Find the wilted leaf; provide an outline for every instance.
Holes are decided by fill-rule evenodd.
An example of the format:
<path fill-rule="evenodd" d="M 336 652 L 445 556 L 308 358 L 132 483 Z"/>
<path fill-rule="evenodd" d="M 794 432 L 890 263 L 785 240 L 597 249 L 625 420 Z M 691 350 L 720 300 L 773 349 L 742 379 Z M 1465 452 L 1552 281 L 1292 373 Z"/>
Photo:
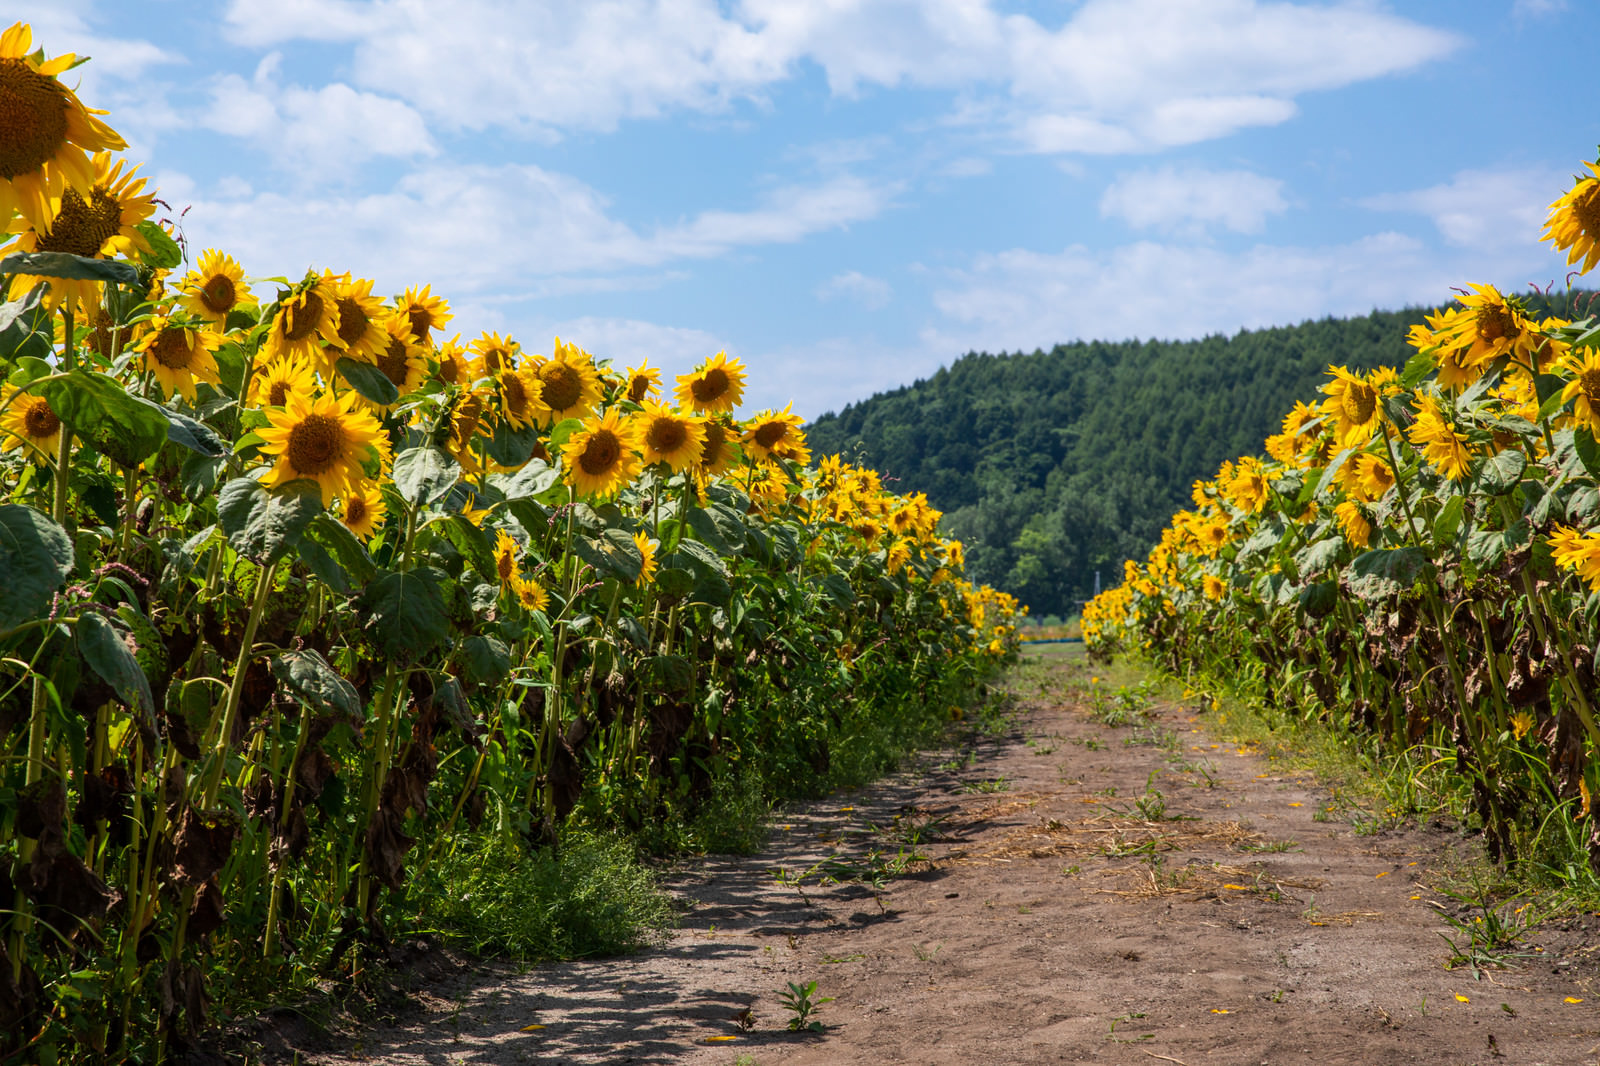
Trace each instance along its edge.
<path fill-rule="evenodd" d="M 1410 588 L 1418 579 L 1432 569 L 1432 564 L 1425 550 L 1415 547 L 1379 549 L 1366 552 L 1356 558 L 1344 572 L 1345 580 L 1352 593 L 1361 599 L 1376 599 L 1396 594 Z"/>
<path fill-rule="evenodd" d="M 130 645 L 131 635 L 121 627 L 97 613 L 88 610 L 80 617 L 76 630 L 76 641 L 79 652 L 92 669 L 115 691 L 119 699 L 145 716 L 154 716 L 155 706 L 149 683 Z"/>
<path fill-rule="evenodd" d="M 272 674 L 293 693 L 312 707 L 337 713 L 357 723 L 365 719 L 359 695 L 353 685 L 337 673 L 321 654 L 312 649 L 284 651 L 271 661 Z"/>

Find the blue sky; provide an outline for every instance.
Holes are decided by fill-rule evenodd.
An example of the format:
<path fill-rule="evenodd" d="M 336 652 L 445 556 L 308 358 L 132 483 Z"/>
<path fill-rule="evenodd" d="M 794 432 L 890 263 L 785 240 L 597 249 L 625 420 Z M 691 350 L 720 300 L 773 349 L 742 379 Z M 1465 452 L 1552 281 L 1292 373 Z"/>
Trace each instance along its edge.
<path fill-rule="evenodd" d="M 87 54 L 79 95 L 103 109 L 180 219 L 192 252 L 221 246 L 261 278 L 327 268 L 375 279 L 380 293 L 426 282 L 449 299 L 465 340 L 494 329 L 546 353 L 555 334 L 626 366 L 647 358 L 673 375 L 723 348 L 751 367 L 748 408 L 789 403 L 809 417 L 929 374 L 969 350 L 1028 350 L 1078 338 L 1180 338 L 1442 300 L 1452 285 L 1565 285 L 1565 262 L 1537 242 L 1545 212 L 1600 141 L 1585 57 L 1600 38 L 1600 6 L 1584 0 L 1305 3 L 1258 0 L 587 0 L 221 0 L 204 6 L 171 0 L 0 0 L 0 19 L 30 21 L 45 51 Z"/>

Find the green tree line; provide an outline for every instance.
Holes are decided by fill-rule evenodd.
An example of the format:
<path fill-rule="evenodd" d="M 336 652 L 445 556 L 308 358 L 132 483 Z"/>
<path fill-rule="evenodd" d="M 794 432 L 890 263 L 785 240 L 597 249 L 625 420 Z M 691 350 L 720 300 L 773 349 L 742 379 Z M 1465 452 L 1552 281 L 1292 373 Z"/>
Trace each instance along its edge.
<path fill-rule="evenodd" d="M 824 414 L 806 429 L 816 455 L 841 452 L 882 471 L 890 488 L 901 493 L 921 491 L 945 513 L 944 532 L 965 542 L 970 578 L 1013 592 L 1038 614 L 1069 614 L 1094 592 L 1096 572 L 1107 588 L 1118 583 L 1123 559 L 1144 557 L 1197 479 L 1212 476 L 1222 461 L 1255 452 L 1297 401 L 1316 402 L 1329 364 L 1359 370 L 1402 365 L 1411 352 L 1405 337 L 1410 326 L 1422 321 L 1426 310 L 1413 308 L 1186 340 L 1079 341 L 1029 353 L 969 353 L 928 378 Z M 1530 312 L 1574 317 L 1584 312 L 1592 293 L 1529 298 Z"/>

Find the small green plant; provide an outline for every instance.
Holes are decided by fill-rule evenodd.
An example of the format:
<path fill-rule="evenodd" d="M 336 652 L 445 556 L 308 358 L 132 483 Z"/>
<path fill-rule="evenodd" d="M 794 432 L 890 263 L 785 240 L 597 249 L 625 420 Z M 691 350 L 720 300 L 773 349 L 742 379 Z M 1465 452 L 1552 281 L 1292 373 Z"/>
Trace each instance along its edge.
<path fill-rule="evenodd" d="M 1007 778 L 1003 776 L 990 780 L 982 780 L 963 784 L 961 791 L 968 794 L 988 794 L 1008 791 L 1011 786 Z"/>
<path fill-rule="evenodd" d="M 914 953 L 918 960 L 925 963 L 934 961 L 942 947 L 942 943 L 933 945 L 931 948 L 916 944 L 912 945 Z"/>
<path fill-rule="evenodd" d="M 816 998 L 818 984 L 814 980 L 801 984 L 788 981 L 786 990 L 780 991 L 780 1002 L 792 1015 L 787 1024 L 787 1029 L 792 1032 L 806 1031 L 820 1033 L 825 1030 L 824 1024 L 815 1017 L 823 1004 L 833 1001 L 834 997 Z"/>
<path fill-rule="evenodd" d="M 1155 1033 L 1146 1033 L 1134 1038 L 1117 1037 L 1117 1027 L 1119 1023 L 1128 1022 L 1147 1017 L 1146 1013 L 1140 1012 L 1133 1012 L 1116 1017 L 1111 1021 L 1109 1039 L 1116 1043 L 1137 1043 L 1154 1039 Z"/>
<path fill-rule="evenodd" d="M 1538 925 L 1542 917 L 1530 903 L 1515 908 L 1510 905 L 1526 893 L 1519 893 L 1503 903 L 1493 900 L 1487 887 L 1479 882 L 1468 892 L 1457 892 L 1447 888 L 1438 890 L 1468 907 L 1461 917 L 1442 911 L 1440 915 L 1454 930 L 1454 936 L 1443 932 L 1439 934 L 1451 948 L 1451 957 L 1446 964 L 1447 970 L 1463 965 L 1468 967 L 1476 980 L 1481 980 L 1483 967 L 1508 968 L 1512 959 L 1537 957 L 1534 953 L 1511 950 Z"/>

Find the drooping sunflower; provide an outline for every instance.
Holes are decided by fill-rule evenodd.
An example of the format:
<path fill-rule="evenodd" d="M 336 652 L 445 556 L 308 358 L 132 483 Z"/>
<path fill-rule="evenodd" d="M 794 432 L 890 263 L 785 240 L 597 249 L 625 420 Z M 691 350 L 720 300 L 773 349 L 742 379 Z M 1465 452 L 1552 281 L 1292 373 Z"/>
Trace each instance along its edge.
<path fill-rule="evenodd" d="M 364 487 L 349 493 L 343 497 L 340 521 L 355 535 L 363 541 L 369 541 L 376 533 L 379 525 L 385 520 L 386 506 L 381 492 L 376 484 L 368 482 Z"/>
<path fill-rule="evenodd" d="M 220 327 L 225 326 L 228 314 L 233 311 L 257 306 L 258 301 L 245 281 L 242 267 L 230 256 L 216 249 L 208 249 L 202 255 L 197 269 L 189 271 L 179 285 L 179 303 L 194 317 L 209 321 Z"/>
<path fill-rule="evenodd" d="M 93 180 L 87 194 L 72 186 L 50 202 L 54 210 L 42 227 L 27 222 L 9 245 L 0 249 L 0 257 L 15 252 L 64 252 L 88 258 L 107 258 L 152 250 L 136 227 L 154 212 L 153 196 L 144 192 L 144 179 L 135 177 L 137 165 L 123 173 L 123 160 L 113 162 L 109 152 L 98 152 L 93 159 Z M 15 299 L 42 281 L 51 285 L 46 302 L 53 308 L 59 304 L 72 311 L 81 305 L 92 306 L 99 302 L 100 282 L 76 279 L 46 278 L 18 274 L 13 279 L 10 298 Z M 0 146 L 0 160 L 4 159 L 5 149 Z"/>
<path fill-rule="evenodd" d="M 1297 400 L 1294 407 L 1283 421 L 1280 433 L 1266 438 L 1265 447 L 1269 455 L 1280 462 L 1296 467 L 1305 466 L 1305 454 L 1317 446 L 1320 430 L 1324 422 L 1317 410 Z"/>
<path fill-rule="evenodd" d="M 213 355 L 222 338 L 213 331 L 177 323 L 164 316 L 158 316 L 149 321 L 149 329 L 134 346 L 134 350 L 143 354 L 145 369 L 152 371 L 165 394 L 179 393 L 192 404 L 197 400 L 195 383 L 199 381 L 215 385 L 220 384 L 220 372 Z"/>
<path fill-rule="evenodd" d="M 425 346 L 432 346 L 431 331 L 441 329 L 453 318 L 446 300 L 442 297 L 432 296 L 429 284 L 421 287 L 408 287 L 396 301 L 396 311 L 407 319 L 416 343 Z"/>
<path fill-rule="evenodd" d="M 780 412 L 769 409 L 761 412 L 748 424 L 742 438 L 747 453 L 760 462 L 775 456 L 789 458 L 795 451 L 804 451 L 809 460 L 809 449 L 805 447 L 800 417 L 792 413 L 792 404 Z"/>
<path fill-rule="evenodd" d="M 489 402 L 484 394 L 469 389 L 459 393 L 450 409 L 450 436 L 445 449 L 458 460 L 469 475 L 475 475 L 481 471 L 482 467 L 473 451 L 472 442 L 482 426 L 489 411 Z"/>
<path fill-rule="evenodd" d="M 441 382 L 447 385 L 467 386 L 471 384 L 471 368 L 465 350 L 458 335 L 450 341 L 445 342 L 432 351 L 434 362 L 434 376 Z"/>
<path fill-rule="evenodd" d="M 643 405 L 646 400 L 660 398 L 660 370 L 649 366 L 647 362 L 637 367 L 629 369 L 625 376 L 626 398 L 631 402 Z"/>
<path fill-rule="evenodd" d="M 1352 546 L 1364 548 L 1369 545 L 1374 527 L 1358 502 L 1346 499 L 1335 506 L 1335 516 L 1344 533 L 1345 538 Z"/>
<path fill-rule="evenodd" d="M 1582 261 L 1579 273 L 1588 273 L 1600 259 L 1600 164 L 1585 162 L 1591 176 L 1577 177 L 1573 188 L 1550 205 L 1546 228 L 1540 239 L 1551 241 L 1558 251 L 1567 251 L 1569 265 Z"/>
<path fill-rule="evenodd" d="M 885 560 L 888 573 L 892 576 L 897 574 L 911 559 L 911 548 L 908 542 L 900 538 L 895 538 L 889 548 Z"/>
<path fill-rule="evenodd" d="M 1238 509 L 1247 513 L 1255 513 L 1261 510 L 1268 498 L 1269 492 L 1266 469 L 1256 457 L 1245 457 L 1235 466 L 1225 484 L 1225 491 L 1231 503 Z"/>
<path fill-rule="evenodd" d="M 643 455 L 643 462 L 647 465 L 665 463 L 673 473 L 680 473 L 700 460 L 706 436 L 704 419 L 685 413 L 675 412 L 655 402 L 646 401 L 642 411 L 636 418 Z"/>
<path fill-rule="evenodd" d="M 503 338 L 497 333 L 485 332 L 470 345 L 470 351 L 477 354 L 472 369 L 474 379 L 491 378 L 496 377 L 504 371 L 515 367 L 520 346 L 509 336 Z"/>
<path fill-rule="evenodd" d="M 1446 477 L 1453 480 L 1462 480 L 1470 470 L 1471 450 L 1463 436 L 1456 431 L 1437 399 L 1423 394 L 1419 399 L 1419 409 L 1416 421 L 1409 430 L 1409 439 L 1422 450 L 1425 459 Z"/>
<path fill-rule="evenodd" d="M 44 397 L 30 394 L 18 395 L 19 390 L 0 384 L 0 439 L 0 450 L 24 449 L 26 454 L 34 461 L 41 464 L 55 461 L 60 445 L 61 421 Z"/>
<path fill-rule="evenodd" d="M 562 449 L 563 477 L 581 496 L 607 498 L 632 480 L 640 469 L 641 461 L 636 452 L 638 447 L 637 430 L 630 420 L 626 420 L 615 407 L 598 417 L 587 418 L 582 427 L 574 433 Z"/>
<path fill-rule="evenodd" d="M 639 574 L 635 582 L 636 587 L 643 587 L 649 584 L 654 578 L 657 568 L 656 551 L 660 543 L 646 536 L 643 532 L 636 532 L 633 536 L 633 540 L 639 551 L 642 560 Z"/>
<path fill-rule="evenodd" d="M 513 588 L 519 604 L 525 609 L 531 611 L 547 612 L 549 605 L 549 593 L 536 579 L 523 577 L 519 574 L 513 577 Z"/>
<path fill-rule="evenodd" d="M 270 424 L 255 431 L 264 440 L 263 454 L 276 457 L 276 465 L 262 481 L 271 488 L 298 479 L 314 479 L 320 487 L 323 506 L 329 506 L 335 496 L 353 494 L 361 490 L 367 476 L 362 464 L 381 455 L 378 445 L 384 431 L 373 415 L 360 406 L 360 396 L 351 390 L 341 397 L 290 395 L 284 407 L 265 409 Z"/>
<path fill-rule="evenodd" d="M 1336 433 L 1347 446 L 1364 442 L 1373 435 L 1382 418 L 1379 390 L 1370 380 L 1341 366 L 1333 366 L 1328 370 L 1334 379 L 1321 388 L 1328 398 L 1321 403 L 1322 414 L 1333 420 Z"/>
<path fill-rule="evenodd" d="M 1588 425 L 1592 433 L 1600 433 L 1600 350 L 1584 348 L 1569 354 L 1557 364 L 1558 371 L 1570 374 L 1573 378 L 1564 388 L 1561 394 L 1562 401 L 1574 401 L 1574 413 L 1577 420 Z"/>
<path fill-rule="evenodd" d="M 325 355 L 323 345 L 339 345 L 337 293 L 325 278 L 308 278 L 304 285 L 281 301 L 261 349 L 261 358 L 270 359 L 286 356 L 300 359 L 325 375 L 330 375 L 336 358 Z"/>
<path fill-rule="evenodd" d="M 737 431 L 725 421 L 715 418 L 707 418 L 703 424 L 705 436 L 696 468 L 697 474 L 704 478 L 723 474 L 731 468 L 735 459 L 735 441 Z"/>
<path fill-rule="evenodd" d="M 9 219 L 16 213 L 37 230 L 48 229 L 55 213 L 52 201 L 61 201 L 69 187 L 85 198 L 96 183 L 96 168 L 88 153 L 124 150 L 127 144 L 113 129 L 92 116 L 105 113 L 86 108 L 57 76 L 75 65 L 76 55 L 68 53 L 49 60 L 33 48 L 31 26 L 18 21 L 0 35 L 0 124 L 0 219 Z"/>
<path fill-rule="evenodd" d="M 250 383 L 250 403 L 257 407 L 284 407 L 292 395 L 311 397 L 317 389 L 315 374 L 307 364 L 295 358 L 279 358 L 254 371 Z"/>
<path fill-rule="evenodd" d="M 496 570 L 496 575 L 503 588 L 510 588 L 513 580 L 518 574 L 518 558 L 520 551 L 519 545 L 503 528 L 497 531 L 493 554 Z"/>
<path fill-rule="evenodd" d="M 497 380 L 499 405 L 497 409 L 500 417 L 517 429 L 529 428 L 548 422 L 549 408 L 543 399 L 543 383 L 530 368 L 518 368 L 501 372 Z"/>
<path fill-rule="evenodd" d="M 373 359 L 375 364 L 396 387 L 402 400 L 420 386 L 426 374 L 425 351 L 413 342 L 409 322 L 399 315 L 388 315 L 383 319 L 380 331 L 383 337 L 383 344 Z M 392 404 L 384 409 L 392 409 Z"/>
<path fill-rule="evenodd" d="M 738 360 L 727 360 L 724 352 L 720 352 L 690 374 L 677 376 L 676 396 L 680 404 L 690 407 L 698 413 L 730 413 L 742 402 L 745 368 Z"/>
<path fill-rule="evenodd" d="M 1530 362 L 1532 349 L 1540 341 L 1519 300 L 1505 298 L 1493 285 L 1471 284 L 1472 294 L 1459 298 L 1463 308 L 1435 331 L 1439 342 L 1444 349 L 1466 349 L 1459 362 L 1470 366 L 1489 362 L 1504 354 L 1525 365 Z"/>
<path fill-rule="evenodd" d="M 365 279 L 353 279 L 349 273 L 337 276 L 325 271 L 322 280 L 333 290 L 338 316 L 335 344 L 341 349 L 339 354 L 361 362 L 376 363 L 380 354 L 392 344 L 391 338 L 396 335 L 395 330 L 386 330 L 387 321 L 395 318 L 372 293 L 373 281 Z M 410 332 L 408 323 L 403 335 L 409 340 Z"/>
<path fill-rule="evenodd" d="M 1202 577 L 1202 589 L 1204 597 L 1213 601 L 1221 601 L 1225 594 L 1227 586 L 1221 578 L 1208 573 Z"/>
<path fill-rule="evenodd" d="M 530 368 L 543 384 L 543 400 L 550 410 L 543 425 L 550 425 L 568 418 L 588 418 L 593 406 L 602 398 L 598 374 L 589 355 L 574 345 L 563 343 L 559 337 L 554 340 L 553 355 L 547 358 L 536 357 Z"/>

